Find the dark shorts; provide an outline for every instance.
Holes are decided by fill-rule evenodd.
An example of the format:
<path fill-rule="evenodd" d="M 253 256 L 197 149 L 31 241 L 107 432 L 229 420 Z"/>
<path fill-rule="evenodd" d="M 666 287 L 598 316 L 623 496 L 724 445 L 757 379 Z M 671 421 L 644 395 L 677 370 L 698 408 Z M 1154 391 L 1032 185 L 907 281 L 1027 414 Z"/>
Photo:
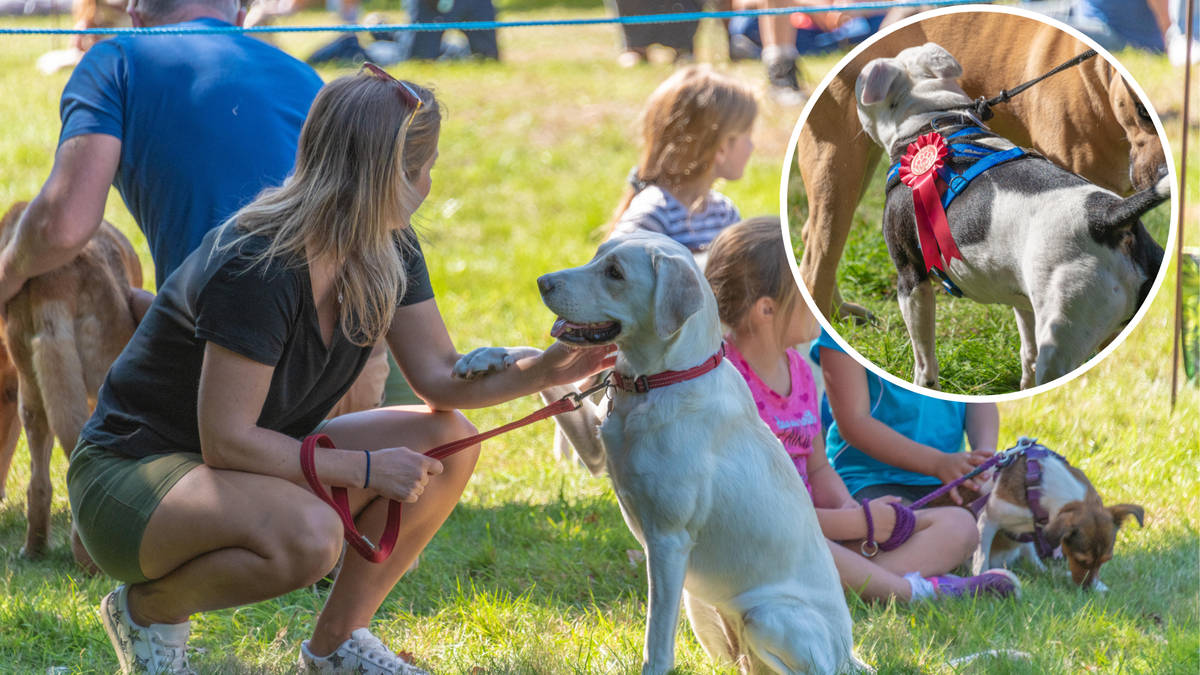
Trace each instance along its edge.
<path fill-rule="evenodd" d="M 67 484 L 73 520 L 87 550 L 101 570 L 119 580 L 130 583 L 148 581 L 140 566 L 139 556 L 141 541 L 151 515 L 168 492 L 187 472 L 204 463 L 198 453 L 175 453 L 155 455 L 143 458 L 128 458 L 82 440 L 72 454 L 67 475 Z"/>
<path fill-rule="evenodd" d="M 187 472 L 204 463 L 199 453 L 182 452 L 154 455 L 142 458 L 131 458 L 116 454 L 100 446 L 81 441 L 72 453 L 67 474 L 67 484 L 73 521 L 87 550 L 101 570 L 119 580 L 133 584 L 148 581 L 140 566 L 140 544 L 150 517 L 165 496 Z M 330 420 L 322 420 L 311 433 L 320 434 Z"/>
<path fill-rule="evenodd" d="M 940 487 L 940 485 L 934 485 L 918 486 L 898 484 L 878 484 L 865 487 L 856 492 L 852 497 L 857 501 L 864 499 L 873 499 L 890 495 L 901 497 L 905 504 L 910 504 L 924 497 Z"/>

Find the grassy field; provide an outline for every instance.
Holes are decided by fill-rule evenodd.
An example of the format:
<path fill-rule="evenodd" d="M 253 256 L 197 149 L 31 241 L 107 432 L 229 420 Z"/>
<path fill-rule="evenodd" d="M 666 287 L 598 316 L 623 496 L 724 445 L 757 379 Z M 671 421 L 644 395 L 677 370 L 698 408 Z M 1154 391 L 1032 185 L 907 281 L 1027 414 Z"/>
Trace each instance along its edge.
<path fill-rule="evenodd" d="M 1024 434 L 1036 436 L 1087 472 L 1108 501 L 1142 503 L 1148 513 L 1145 527 L 1130 526 L 1118 536 L 1117 556 L 1105 569 L 1108 594 L 1079 593 L 1062 574 L 1024 576 L 1022 601 L 866 606 L 851 597 L 858 654 L 882 673 L 1196 673 L 1200 667 L 1200 486 L 1197 459 L 1200 394 L 1185 389 L 1174 413 L 1168 408 L 1171 290 L 1168 283 L 1141 325 L 1110 359 L 1083 377 L 1035 399 L 1001 405 L 1002 444 Z M 615 67 L 612 27 L 513 30 L 502 34 L 503 64 L 432 64 L 395 67 L 392 72 L 435 87 L 448 110 L 431 196 L 418 215 L 439 305 L 460 351 L 491 344 L 548 344 L 552 316 L 537 299 L 535 276 L 589 259 L 635 155 L 634 120 L 644 98 L 671 69 L 665 63 L 628 71 Z M 420 568 L 401 582 L 376 617 L 375 629 L 387 642 L 439 673 L 628 673 L 640 667 L 646 584 L 643 565 L 629 554 L 639 547 L 622 522 L 610 485 L 551 459 L 551 425 L 542 423 L 489 442 L 461 504 L 424 554 Z M 113 672 L 116 663 L 99 620 L 97 604 L 115 583 L 82 575 L 73 567 L 65 539 L 69 514 L 63 483 L 67 462 L 55 456 L 54 537 L 50 557 L 36 562 L 20 558 L 29 457 L 21 443 L 0 512 L 0 673 Z M 67 76 L 42 77 L 31 66 L 39 52 L 63 46 L 60 38 L 7 38 L 0 43 L 0 205 L 33 195 L 48 172 L 58 130 L 57 99 Z M 193 664 L 205 673 L 288 673 L 324 598 L 306 589 L 262 604 L 195 617 Z M 747 215 L 776 212 L 782 154 L 798 112 L 764 104 L 746 177 L 721 187 Z M 716 25 L 703 27 L 699 56 L 762 87 L 761 65 L 725 63 Z M 509 19 L 601 15 L 590 3 L 552 9 L 517 0 L 502 14 Z M 682 621 L 677 647 L 679 673 L 723 672 L 710 663 Z M 492 428 L 538 407 L 530 398 L 467 414 L 481 428 Z M 115 193 L 106 214 L 136 241 L 150 275 L 149 254 Z M 952 660 L 990 649 L 1020 650 L 1028 659 L 979 660 L 970 665 L 951 665 Z M 286 36 L 279 43 L 303 56 L 323 40 L 320 36 Z M 805 64 L 814 83 L 837 59 L 829 56 Z M 1178 105 L 1178 87 L 1166 81 L 1158 94 Z M 298 20 L 323 23 L 325 15 L 312 13 Z M 5 25 L 34 25 L 31 21 L 7 19 Z"/>
<path fill-rule="evenodd" d="M 887 251 L 880 225 L 884 208 L 887 165 L 885 158 L 877 167 L 865 197 L 856 212 L 836 278 L 844 297 L 868 308 L 877 318 L 872 324 L 857 323 L 849 318 L 835 321 L 836 330 L 863 356 L 904 381 L 913 381 L 913 359 L 911 343 L 897 301 L 895 267 Z M 940 368 L 939 381 L 942 391 L 970 395 L 1003 394 L 1020 390 L 1019 336 L 1012 309 L 1005 305 L 985 305 L 966 298 L 954 298 L 937 286 L 937 335 L 936 352 Z M 1181 73 L 1172 68 L 1165 58 L 1150 57 L 1130 50 L 1121 57 L 1156 104 L 1164 123 L 1179 137 L 1178 127 Z M 793 167 L 789 179 L 788 209 L 797 261 L 803 252 L 799 229 L 807 217 L 807 202 L 799 172 Z M 1150 211 L 1143 219 L 1154 240 L 1165 247 L 1169 230 L 1170 204 L 1166 203 Z"/>

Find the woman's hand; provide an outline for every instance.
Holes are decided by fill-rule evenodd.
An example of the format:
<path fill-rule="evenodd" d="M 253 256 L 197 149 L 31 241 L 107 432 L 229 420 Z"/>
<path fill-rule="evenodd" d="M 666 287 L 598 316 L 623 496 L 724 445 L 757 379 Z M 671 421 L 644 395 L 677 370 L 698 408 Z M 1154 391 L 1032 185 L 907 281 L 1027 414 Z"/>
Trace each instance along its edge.
<path fill-rule="evenodd" d="M 366 487 L 389 499 L 404 502 L 416 502 L 423 492 L 430 478 L 443 472 L 443 466 L 440 461 L 404 447 L 394 447 L 371 452 L 371 470 Z"/>
<path fill-rule="evenodd" d="M 875 542 L 879 543 L 886 542 L 891 536 L 896 523 L 896 510 L 889 505 L 894 502 L 900 502 L 901 498 L 889 495 L 871 500 L 864 507 L 869 508 L 873 524 L 873 531 L 872 535 Z"/>
<path fill-rule="evenodd" d="M 942 453 L 936 458 L 928 474 L 937 478 L 946 484 L 958 479 L 984 463 L 993 456 L 995 452 L 984 450 L 977 450 L 968 452 Z M 972 479 L 962 482 L 962 486 L 978 492 L 980 488 L 979 483 Z M 956 486 L 949 493 L 953 501 L 960 506 L 963 502 Z"/>
<path fill-rule="evenodd" d="M 612 344 L 595 347 L 577 347 L 568 345 L 562 342 L 555 342 L 540 355 L 540 365 L 546 369 L 547 387 L 575 382 L 595 373 L 615 365 L 617 346 Z"/>

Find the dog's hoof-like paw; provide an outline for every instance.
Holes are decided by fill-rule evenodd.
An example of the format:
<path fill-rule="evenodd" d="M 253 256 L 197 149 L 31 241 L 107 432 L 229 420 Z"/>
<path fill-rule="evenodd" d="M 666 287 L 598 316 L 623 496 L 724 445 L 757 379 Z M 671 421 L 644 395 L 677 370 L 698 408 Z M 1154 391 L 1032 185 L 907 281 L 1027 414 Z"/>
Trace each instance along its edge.
<path fill-rule="evenodd" d="M 514 356 L 505 347 L 482 347 L 474 350 L 461 358 L 454 366 L 452 372 L 454 377 L 467 380 L 473 380 L 489 374 L 505 370 L 515 362 Z"/>

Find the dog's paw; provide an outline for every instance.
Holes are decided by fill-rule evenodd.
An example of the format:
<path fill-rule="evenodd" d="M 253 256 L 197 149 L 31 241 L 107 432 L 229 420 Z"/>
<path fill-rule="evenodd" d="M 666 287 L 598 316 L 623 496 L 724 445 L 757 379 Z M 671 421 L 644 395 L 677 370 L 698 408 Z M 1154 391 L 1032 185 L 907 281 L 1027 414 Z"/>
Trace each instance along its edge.
<path fill-rule="evenodd" d="M 537 352 L 528 348 L 484 347 L 473 350 L 458 360 L 452 370 L 452 375 L 457 378 L 468 380 L 473 380 L 487 375 L 505 370 L 519 359 L 526 355 L 526 351 Z"/>
<path fill-rule="evenodd" d="M 516 361 L 505 347 L 482 347 L 472 351 L 458 360 L 452 371 L 453 376 L 460 379 L 473 380 L 486 375 L 504 370 L 511 366 Z"/>

